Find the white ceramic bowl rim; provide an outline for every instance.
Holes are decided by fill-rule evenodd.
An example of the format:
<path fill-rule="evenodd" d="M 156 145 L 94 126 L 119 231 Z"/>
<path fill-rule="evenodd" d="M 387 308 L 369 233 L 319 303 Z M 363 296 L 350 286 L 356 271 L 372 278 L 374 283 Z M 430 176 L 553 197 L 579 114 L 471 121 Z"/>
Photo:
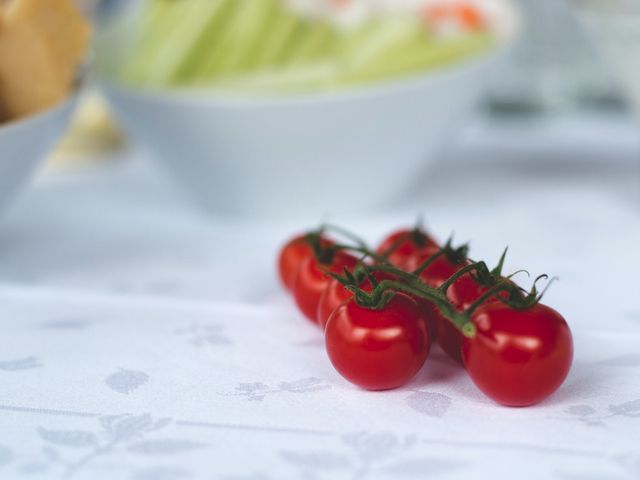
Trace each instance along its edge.
<path fill-rule="evenodd" d="M 248 94 L 229 91 L 181 88 L 154 88 L 130 86 L 105 76 L 100 78 L 101 83 L 113 89 L 131 93 L 148 100 L 161 100 L 166 103 L 196 104 L 200 106 L 247 107 L 299 106 L 330 102 L 335 103 L 357 100 L 372 99 L 399 92 L 410 90 L 445 81 L 452 76 L 459 75 L 506 55 L 512 48 L 519 31 L 519 21 L 514 20 L 514 26 L 506 36 L 498 39 L 498 44 L 492 47 L 488 51 L 439 68 L 389 80 L 331 90 L 308 92 L 276 94 L 278 93 Z"/>

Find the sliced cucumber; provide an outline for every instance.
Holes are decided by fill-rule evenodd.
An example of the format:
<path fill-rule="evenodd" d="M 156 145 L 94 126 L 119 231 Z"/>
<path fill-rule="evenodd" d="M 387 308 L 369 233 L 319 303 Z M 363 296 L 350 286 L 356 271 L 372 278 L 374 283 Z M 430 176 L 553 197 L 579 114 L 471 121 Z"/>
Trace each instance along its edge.
<path fill-rule="evenodd" d="M 354 29 L 342 30 L 330 23 L 301 16 L 288 8 L 284 0 L 149 0 L 140 23 L 140 34 L 121 76 L 128 82 L 143 85 L 166 86 L 203 86 L 256 91 L 325 88 L 368 82 L 416 72 L 445 65 L 489 48 L 493 41 L 493 35 L 468 33 L 457 38 L 433 39 L 421 18 L 414 15 L 396 14 L 371 20 Z"/>

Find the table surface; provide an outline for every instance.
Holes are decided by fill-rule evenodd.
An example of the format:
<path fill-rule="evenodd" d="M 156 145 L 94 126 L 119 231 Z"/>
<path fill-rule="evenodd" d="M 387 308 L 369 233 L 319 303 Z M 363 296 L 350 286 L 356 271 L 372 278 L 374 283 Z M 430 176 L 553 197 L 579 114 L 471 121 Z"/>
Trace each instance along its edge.
<path fill-rule="evenodd" d="M 375 241 L 397 225 L 411 224 L 417 212 L 425 213 L 430 228 L 442 238 L 455 230 L 458 240 L 472 239 L 473 256 L 495 262 L 505 244 L 510 246 L 509 266 L 559 276 L 544 301 L 563 313 L 573 328 L 576 350 L 573 368 L 564 386 L 541 405 L 520 409 L 501 408 L 482 395 L 461 370 L 435 348 L 419 375 L 408 386 L 389 392 L 365 392 L 347 383 L 328 364 L 320 331 L 300 316 L 276 281 L 273 262 L 280 242 L 319 219 L 288 221 L 222 219 L 199 212 L 135 150 L 130 157 L 99 168 L 42 177 L 9 213 L 0 227 L 0 469 L 2 479 L 108 479 L 159 480 L 200 479 L 267 480 L 271 479 L 498 478 L 581 480 L 640 478 L 640 298 L 636 272 L 640 264 L 640 234 L 637 151 L 629 161 L 602 161 L 575 150 L 520 162 L 476 145 L 437 166 L 405 204 L 367 215 L 344 215 L 331 218 Z"/>

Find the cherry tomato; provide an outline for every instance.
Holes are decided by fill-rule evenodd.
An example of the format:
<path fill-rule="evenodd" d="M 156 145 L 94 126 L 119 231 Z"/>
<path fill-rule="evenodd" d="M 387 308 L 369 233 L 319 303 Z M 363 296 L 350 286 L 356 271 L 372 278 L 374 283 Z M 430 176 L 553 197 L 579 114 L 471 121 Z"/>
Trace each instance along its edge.
<path fill-rule="evenodd" d="M 425 302 L 425 308 L 432 320 L 432 329 L 435 333 L 434 336 L 443 350 L 453 359 L 462 365 L 461 347 L 462 341 L 462 334 L 452 323 L 441 315 L 436 307 L 429 302 Z M 430 286 L 437 288 L 439 287 L 456 272 L 466 264 L 464 263 L 456 264 L 449 260 L 446 256 L 442 255 L 436 259 L 424 270 L 420 274 L 420 279 Z M 424 263 L 428 259 L 438 251 L 432 249 L 431 251 L 412 257 L 407 263 L 408 270 L 414 270 Z M 450 287 L 447 292 L 450 300 L 457 306 L 459 305 L 451 298 L 450 293 L 453 287 Z"/>
<path fill-rule="evenodd" d="M 476 335 L 473 339 L 464 338 L 462 348 L 464 364 L 470 377 L 480 390 L 496 402 L 509 406 L 526 406 L 540 402 L 553 393 L 562 384 L 568 373 L 572 362 L 573 350 L 572 336 L 566 321 L 558 312 L 547 306 L 539 304 L 525 310 L 516 310 L 500 302 L 490 302 L 478 308 L 471 317 L 477 329 Z"/>
<path fill-rule="evenodd" d="M 473 277 L 471 273 L 465 273 L 454 282 L 450 286 L 447 290 L 447 296 L 452 303 L 460 310 L 465 310 L 489 290 L 488 288 L 482 285 Z"/>
<path fill-rule="evenodd" d="M 282 247 L 278 261 L 278 267 L 280 279 L 287 291 L 292 289 L 294 280 L 298 270 L 302 262 L 313 255 L 313 250 L 305 235 L 301 235 L 295 237 Z M 320 242 L 322 246 L 328 246 L 333 243 L 325 237 L 321 237 Z"/>
<path fill-rule="evenodd" d="M 426 303 L 433 319 L 433 329 L 435 338 L 446 353 L 457 362 L 462 364 L 461 346 L 463 337 L 460 331 L 449 321 L 441 315 L 436 307 L 427 301 Z M 482 285 L 469 273 L 465 273 L 449 286 L 447 290 L 447 297 L 458 310 L 465 310 L 489 290 Z M 427 284 L 436 288 L 440 287 L 443 283 L 464 266 L 468 265 L 468 260 L 457 264 L 443 255 L 439 257 L 420 274 L 420 278 Z M 409 270 L 415 270 L 438 251 L 433 250 L 413 257 L 408 261 L 407 266 Z M 500 296 L 508 296 L 503 291 Z M 491 299 L 486 302 L 494 301 Z"/>
<path fill-rule="evenodd" d="M 331 280 L 321 295 L 319 302 L 316 320 L 324 331 L 327 321 L 335 309 L 342 304 L 353 297 L 353 293 L 342 285 L 339 281 L 332 279 Z M 373 274 L 378 282 L 386 279 L 395 280 L 393 275 L 382 272 L 376 272 Z M 366 280 L 360 285 L 361 289 L 367 292 L 371 292 L 372 288 L 370 281 Z"/>
<path fill-rule="evenodd" d="M 396 231 L 385 238 L 379 246 L 376 251 L 380 255 L 388 254 L 387 258 L 389 262 L 401 268 L 405 267 L 406 262 L 412 257 L 419 254 L 439 248 L 435 240 L 426 233 L 420 230 L 415 229 L 411 230 L 407 229 L 402 229 Z"/>
<path fill-rule="evenodd" d="M 333 365 L 340 374 L 349 381 L 367 390 L 382 390 L 396 388 L 408 382 L 420 370 L 428 355 L 430 344 L 429 334 L 426 322 L 416 302 L 406 295 L 396 294 L 385 307 L 378 309 L 368 309 L 359 305 L 352 299 L 338 307 L 330 317 L 325 330 L 325 342 L 328 355 Z"/>
<path fill-rule="evenodd" d="M 305 316 L 315 323 L 321 294 L 332 280 L 332 278 L 326 274 L 326 270 L 341 274 L 345 267 L 351 269 L 355 267 L 358 262 L 357 258 L 344 252 L 339 251 L 335 253 L 330 263 L 325 265 L 321 264 L 313 255 L 303 260 L 294 279 L 293 288 L 293 294 L 295 301 L 299 308 Z"/>

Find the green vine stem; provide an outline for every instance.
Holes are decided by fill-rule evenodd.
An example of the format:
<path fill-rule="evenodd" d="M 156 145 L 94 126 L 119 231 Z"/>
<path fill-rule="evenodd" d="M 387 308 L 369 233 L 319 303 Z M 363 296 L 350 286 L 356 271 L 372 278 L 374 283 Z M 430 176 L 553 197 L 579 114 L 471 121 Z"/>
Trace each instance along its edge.
<path fill-rule="evenodd" d="M 476 272 L 476 276 L 479 272 L 484 271 L 488 271 L 488 267 L 484 261 L 480 261 L 467 265 L 456 272 L 444 282 L 440 285 L 440 289 L 446 294 L 450 286 L 456 281 L 464 275 L 471 272 Z"/>
<path fill-rule="evenodd" d="M 411 230 L 402 235 L 391 244 L 385 251 L 380 254 L 386 259 L 402 245 L 405 241 L 409 239 L 416 245 L 420 247 L 427 245 L 428 237 L 426 233 L 425 233 L 423 229 L 421 220 L 419 220 L 415 227 Z"/>
<path fill-rule="evenodd" d="M 383 280 L 374 284 L 370 294 L 360 288 L 360 283 L 346 268 L 344 276 L 328 273 L 334 278 L 341 282 L 344 286 L 354 293 L 354 297 L 357 303 L 365 308 L 376 309 L 384 308 L 396 292 L 403 292 L 424 299 L 436 305 L 442 315 L 450 321 L 466 336 L 471 337 L 475 336 L 475 327 L 466 313 L 458 311 L 455 306 L 451 303 L 442 289 L 432 287 L 421 281 L 416 275 L 401 270 L 389 264 L 384 265 L 362 265 L 366 272 L 386 272 L 396 277 L 400 280 Z"/>
<path fill-rule="evenodd" d="M 352 241 L 360 247 L 365 249 L 369 249 L 367 243 L 361 238 L 357 235 L 344 228 L 337 225 L 331 224 L 324 224 L 323 226 L 324 230 L 333 231 Z"/>
<path fill-rule="evenodd" d="M 450 238 L 444 246 L 412 272 L 402 270 L 388 262 L 388 256 L 394 249 L 390 249 L 381 254 L 371 251 L 363 240 L 340 227 L 325 225 L 305 235 L 319 263 L 323 265 L 330 265 L 339 251 L 348 251 L 362 254 L 361 260 L 353 271 L 345 268 L 342 276 L 325 269 L 327 274 L 341 283 L 354 294 L 355 301 L 364 308 L 377 309 L 384 308 L 398 291 L 429 301 L 436 306 L 444 318 L 451 322 L 465 337 L 474 338 L 476 329 L 470 318 L 476 309 L 490 298 L 493 297 L 515 309 L 527 309 L 538 303 L 554 279 L 549 282 L 540 294 L 537 289 L 536 284 L 548 275 L 541 275 L 535 279 L 529 293 L 510 280 L 516 274 L 527 270 L 520 270 L 506 277 L 501 274 L 508 249 L 504 250 L 495 268 L 490 270 L 484 261 L 472 262 L 462 267 L 437 288 L 429 286 L 419 278 L 420 274 L 440 256 L 445 255 L 454 263 L 459 264 L 469 260 L 467 256 L 468 250 L 467 244 L 454 248 Z M 464 311 L 459 311 L 447 297 L 447 291 L 453 283 L 467 273 L 473 274 L 475 280 L 489 289 Z M 322 235 L 327 229 L 335 231 L 358 244 L 354 245 L 338 243 L 322 245 Z M 378 280 L 374 276 L 375 272 L 388 273 L 399 280 Z M 366 278 L 370 281 L 372 288 L 371 294 L 359 287 Z M 370 265 L 362 261 L 369 257 L 377 263 Z M 414 232 L 410 232 L 397 241 L 398 245 Z M 499 296 L 499 292 L 508 292 L 508 297 Z"/>
<path fill-rule="evenodd" d="M 424 271 L 439 258 L 445 255 L 445 250 L 446 249 L 442 248 L 432 255 L 425 261 L 415 269 L 413 270 L 412 274 L 418 276 Z"/>

